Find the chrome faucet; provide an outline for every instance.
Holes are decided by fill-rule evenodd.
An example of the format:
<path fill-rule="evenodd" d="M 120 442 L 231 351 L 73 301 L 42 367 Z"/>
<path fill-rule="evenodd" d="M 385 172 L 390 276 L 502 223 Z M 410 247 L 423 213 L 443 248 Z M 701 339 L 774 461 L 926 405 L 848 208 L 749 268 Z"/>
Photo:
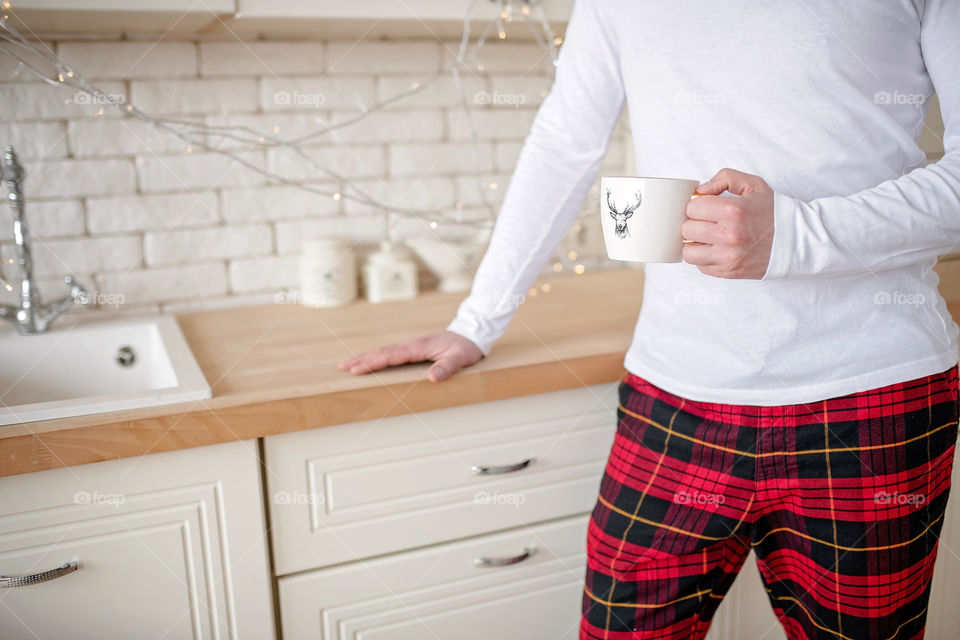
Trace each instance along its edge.
<path fill-rule="evenodd" d="M 0 318 L 10 321 L 22 335 L 45 332 L 53 320 L 76 302 L 89 306 L 92 300 L 87 291 L 71 276 L 65 276 L 64 281 L 70 287 L 68 295 L 61 299 L 48 305 L 41 304 L 40 296 L 34 285 L 33 276 L 33 267 L 28 229 L 24 217 L 24 200 L 22 190 L 22 182 L 26 172 L 18 161 L 15 150 L 11 146 L 7 146 L 4 152 L 0 172 L 0 179 L 6 183 L 8 191 L 8 202 L 13 212 L 13 229 L 16 252 L 16 263 L 19 269 L 19 304 L 15 306 L 5 304 L 0 306 Z"/>

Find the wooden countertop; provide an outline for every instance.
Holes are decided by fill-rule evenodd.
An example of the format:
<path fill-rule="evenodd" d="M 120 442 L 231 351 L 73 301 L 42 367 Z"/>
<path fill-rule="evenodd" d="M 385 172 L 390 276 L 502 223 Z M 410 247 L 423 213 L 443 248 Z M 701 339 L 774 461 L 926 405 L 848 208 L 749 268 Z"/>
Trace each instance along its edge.
<path fill-rule="evenodd" d="M 527 298 L 491 355 L 446 382 L 435 384 L 425 378 L 429 363 L 407 365 L 364 376 L 353 376 L 340 372 L 335 365 L 346 356 L 444 328 L 464 295 L 427 292 L 412 301 L 373 305 L 361 301 L 335 309 L 311 309 L 296 305 L 278 305 L 203 312 L 178 316 L 178 321 L 213 392 L 211 400 L 0 427 L 0 476 L 4 476 L 288 432 L 615 381 L 624 373 L 622 362 L 640 308 L 643 272 L 633 268 L 550 278 L 551 292 Z M 941 292 L 953 317 L 960 320 L 960 259 L 937 264 Z"/>
<path fill-rule="evenodd" d="M 213 392 L 211 400 L 0 427 L 0 476 L 4 476 L 307 429 L 615 381 L 624 374 L 622 362 L 641 304 L 642 272 L 633 268 L 548 278 L 552 290 L 527 298 L 489 357 L 441 384 L 425 379 L 429 363 L 412 364 L 357 377 L 339 371 L 335 364 L 349 355 L 442 329 L 452 318 L 463 295 L 426 292 L 415 300 L 374 305 L 361 301 L 333 309 L 312 309 L 297 305 L 277 305 L 202 312 L 178 316 L 179 324 Z"/>

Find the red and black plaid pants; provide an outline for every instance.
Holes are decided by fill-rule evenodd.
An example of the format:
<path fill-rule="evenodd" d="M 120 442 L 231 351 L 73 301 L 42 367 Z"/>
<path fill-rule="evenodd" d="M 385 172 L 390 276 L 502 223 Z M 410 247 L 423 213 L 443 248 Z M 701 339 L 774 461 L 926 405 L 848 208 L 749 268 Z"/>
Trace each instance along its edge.
<path fill-rule="evenodd" d="M 702 639 L 717 608 L 752 548 L 755 552 L 762 579 L 775 612 L 790 639 L 908 640 L 922 638 L 930 585 L 947 498 L 958 426 L 958 375 L 956 366 L 939 374 L 815 403 L 767 407 L 687 401 L 628 373 L 620 385 L 617 432 L 588 529 L 588 557 L 580 633 L 580 639 L 633 640 Z"/>

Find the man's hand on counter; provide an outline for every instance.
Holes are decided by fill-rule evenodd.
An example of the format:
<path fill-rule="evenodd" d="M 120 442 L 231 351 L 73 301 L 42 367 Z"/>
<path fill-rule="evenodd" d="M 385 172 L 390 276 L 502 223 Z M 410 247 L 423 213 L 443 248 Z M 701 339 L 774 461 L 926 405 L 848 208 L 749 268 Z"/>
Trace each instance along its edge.
<path fill-rule="evenodd" d="M 406 342 L 388 345 L 341 361 L 338 365 L 339 369 L 355 375 L 365 374 L 391 366 L 414 362 L 431 361 L 435 362 L 428 371 L 428 379 L 434 382 L 439 382 L 447 379 L 462 369 L 475 363 L 483 357 L 482 351 L 470 340 L 452 331 L 442 331 L 413 339 Z"/>

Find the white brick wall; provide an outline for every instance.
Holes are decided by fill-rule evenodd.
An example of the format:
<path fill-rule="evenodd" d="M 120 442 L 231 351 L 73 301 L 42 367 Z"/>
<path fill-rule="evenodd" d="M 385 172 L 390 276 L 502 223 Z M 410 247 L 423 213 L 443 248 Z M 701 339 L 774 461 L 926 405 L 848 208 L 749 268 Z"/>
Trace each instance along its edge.
<path fill-rule="evenodd" d="M 310 193 L 271 180 L 218 154 L 166 135 L 124 114 L 79 100 L 73 90 L 44 85 L 0 56 L 0 145 L 14 144 L 26 166 L 27 215 L 35 240 L 36 268 L 42 291 L 62 295 L 62 276 L 72 272 L 97 291 L 126 297 L 120 312 L 161 309 L 176 311 L 273 302 L 275 292 L 297 288 L 299 242 L 310 236 L 333 235 L 351 239 L 360 258 L 386 236 L 381 207 Z M 238 40 L 161 41 L 66 37 L 46 44 L 110 94 L 127 97 L 144 111 L 215 125 L 244 125 L 268 138 L 298 138 L 328 124 L 349 121 L 361 111 L 426 81 L 451 62 L 459 43 L 422 40 L 356 42 L 344 40 Z M 534 44 L 493 41 L 479 54 L 476 67 L 463 73 L 462 82 L 481 142 L 474 156 L 455 84 L 448 76 L 352 125 L 303 143 L 306 159 L 285 148 L 256 149 L 237 141 L 211 137 L 208 143 L 238 151 L 253 164 L 332 192 L 359 188 L 380 204 L 484 216 L 482 190 L 494 205 L 502 199 L 523 140 L 550 81 L 551 63 Z M 0 256 L 13 256 L 11 227 L 0 214 Z M 394 220 L 396 238 L 424 232 L 422 221 Z M 629 155 L 621 142 L 614 142 L 606 166 L 621 170 Z M 348 179 L 341 185 L 317 167 L 327 167 Z"/>

